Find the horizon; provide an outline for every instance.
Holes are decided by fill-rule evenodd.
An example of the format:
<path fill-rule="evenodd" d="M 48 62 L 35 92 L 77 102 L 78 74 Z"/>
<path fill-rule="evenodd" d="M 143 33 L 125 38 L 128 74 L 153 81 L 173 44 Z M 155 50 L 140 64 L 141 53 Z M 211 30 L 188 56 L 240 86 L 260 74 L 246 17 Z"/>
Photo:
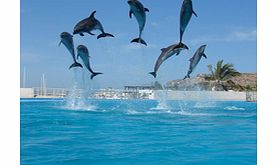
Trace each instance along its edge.
<path fill-rule="evenodd" d="M 95 36 L 86 35 L 82 37 L 74 35 L 74 40 L 75 48 L 80 44 L 86 45 L 90 51 L 92 70 L 105 73 L 94 78 L 93 82 L 85 81 L 93 88 L 105 88 L 109 87 L 118 88 L 122 88 L 128 85 L 143 85 L 158 81 L 164 83 L 169 81 L 183 78 L 188 70 L 189 59 L 200 45 L 207 44 L 206 54 L 209 58 L 201 60 L 198 66 L 191 76 L 194 77 L 200 74 L 204 74 L 209 73 L 207 65 L 212 64 L 214 67 L 217 61 L 223 59 L 225 63 L 232 63 L 237 70 L 242 73 L 257 73 L 257 6 L 257 2 L 248 0 L 242 1 L 236 0 L 229 2 L 220 0 L 208 1 L 203 2 L 199 0 L 193 0 L 194 10 L 198 15 L 198 17 L 193 16 L 184 34 L 184 43 L 189 46 L 190 50 L 185 50 L 178 56 L 174 56 L 165 62 L 159 69 L 157 80 L 147 73 L 153 70 L 154 64 L 160 53 L 160 49 L 169 45 L 177 42 L 179 37 L 178 29 L 179 23 L 179 13 L 181 8 L 182 0 L 169 1 L 165 1 L 156 5 L 157 2 L 141 1 L 150 11 L 147 15 L 147 20 L 144 32 L 142 37 L 149 43 L 147 47 L 131 43 L 129 42 L 138 36 L 138 26 L 134 16 L 131 20 L 128 15 L 129 9 L 127 2 L 123 1 L 96 0 L 92 2 L 87 0 L 69 2 L 64 0 L 54 1 L 49 1 L 21 0 L 21 50 L 20 54 L 21 58 L 20 75 L 22 87 L 23 75 L 23 68 L 26 67 L 27 76 L 26 81 L 27 87 L 35 87 L 40 86 L 40 81 L 42 74 L 45 74 L 47 86 L 68 88 L 73 87 L 75 72 L 79 72 L 79 77 L 82 73 L 85 77 L 90 77 L 86 70 L 80 71 L 68 70 L 68 67 L 73 63 L 69 53 L 63 45 L 58 48 L 59 38 L 59 34 L 64 31 L 72 32 L 73 28 L 77 22 L 89 16 L 93 10 L 97 10 L 96 17 L 104 27 L 106 32 L 113 34 L 116 38 L 107 38 L 97 40 Z M 109 2 L 109 7 L 104 5 Z M 113 8 L 113 6 L 118 6 L 118 8 Z M 64 8 L 61 13 L 60 8 Z M 166 13 L 162 11 L 168 9 Z M 98 35 L 99 31 L 94 33 Z M 236 8 L 236 12 L 232 12 Z M 71 11 L 79 11 L 75 13 Z"/>

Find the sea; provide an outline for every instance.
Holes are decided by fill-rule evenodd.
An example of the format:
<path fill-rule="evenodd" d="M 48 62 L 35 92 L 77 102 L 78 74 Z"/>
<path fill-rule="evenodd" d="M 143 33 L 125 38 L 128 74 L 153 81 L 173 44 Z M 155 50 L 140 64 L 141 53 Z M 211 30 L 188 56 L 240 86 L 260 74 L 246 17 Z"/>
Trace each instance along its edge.
<path fill-rule="evenodd" d="M 162 102 L 158 100 L 99 100 L 89 99 L 83 100 L 53 99 L 20 99 L 20 161 L 21 165 L 253 165 L 257 164 L 257 104 L 252 102 L 226 101 L 202 101 L 168 100 Z"/>

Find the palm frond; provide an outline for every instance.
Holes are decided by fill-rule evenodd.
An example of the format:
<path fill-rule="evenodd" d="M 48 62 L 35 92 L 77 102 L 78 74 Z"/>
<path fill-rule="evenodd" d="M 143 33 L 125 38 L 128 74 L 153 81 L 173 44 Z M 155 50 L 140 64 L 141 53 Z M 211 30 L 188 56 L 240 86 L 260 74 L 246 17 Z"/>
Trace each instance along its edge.
<path fill-rule="evenodd" d="M 215 74 L 213 75 L 214 79 L 219 80 L 217 81 L 227 80 L 231 78 L 232 77 L 240 75 L 240 74 L 235 68 L 234 70 L 234 65 L 229 63 L 227 63 L 223 65 L 223 60 L 221 60 L 217 62 L 216 69 L 215 67 L 213 72 L 211 68 L 212 65 L 210 65 L 208 66 L 211 72 Z"/>

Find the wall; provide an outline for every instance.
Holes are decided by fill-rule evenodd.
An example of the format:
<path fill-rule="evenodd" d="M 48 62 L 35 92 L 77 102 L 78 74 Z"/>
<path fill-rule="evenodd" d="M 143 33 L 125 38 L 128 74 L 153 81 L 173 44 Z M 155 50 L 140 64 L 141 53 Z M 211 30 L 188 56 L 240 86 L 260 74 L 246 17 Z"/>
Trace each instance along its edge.
<path fill-rule="evenodd" d="M 34 96 L 34 89 L 32 88 L 20 88 L 20 98 L 33 98 Z"/>
<path fill-rule="evenodd" d="M 158 90 L 160 91 L 154 91 L 154 99 L 161 99 L 166 97 L 167 99 L 172 100 L 203 100 L 222 101 L 246 101 L 246 93 L 244 92 L 233 92 L 227 91 L 229 92 L 221 91 L 170 91 L 172 90 L 166 91 L 162 91 Z"/>

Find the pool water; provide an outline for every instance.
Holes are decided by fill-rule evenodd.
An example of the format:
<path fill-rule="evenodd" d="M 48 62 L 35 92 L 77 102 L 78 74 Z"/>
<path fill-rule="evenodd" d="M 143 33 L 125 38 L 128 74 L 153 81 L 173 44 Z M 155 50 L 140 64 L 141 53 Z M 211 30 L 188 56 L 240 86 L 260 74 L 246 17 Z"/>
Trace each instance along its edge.
<path fill-rule="evenodd" d="M 20 106 L 21 104 L 21 136 L 20 140 L 21 146 L 21 165 L 86 165 L 90 164 L 101 165 L 172 165 L 188 165 L 192 164 L 203 165 L 252 165 L 257 164 L 257 107 L 256 103 L 241 102 L 216 102 L 176 101 L 167 101 L 165 106 L 157 101 L 153 100 L 89 100 L 81 106 L 73 106 L 68 104 L 68 100 L 64 99 L 21 99 Z"/>

